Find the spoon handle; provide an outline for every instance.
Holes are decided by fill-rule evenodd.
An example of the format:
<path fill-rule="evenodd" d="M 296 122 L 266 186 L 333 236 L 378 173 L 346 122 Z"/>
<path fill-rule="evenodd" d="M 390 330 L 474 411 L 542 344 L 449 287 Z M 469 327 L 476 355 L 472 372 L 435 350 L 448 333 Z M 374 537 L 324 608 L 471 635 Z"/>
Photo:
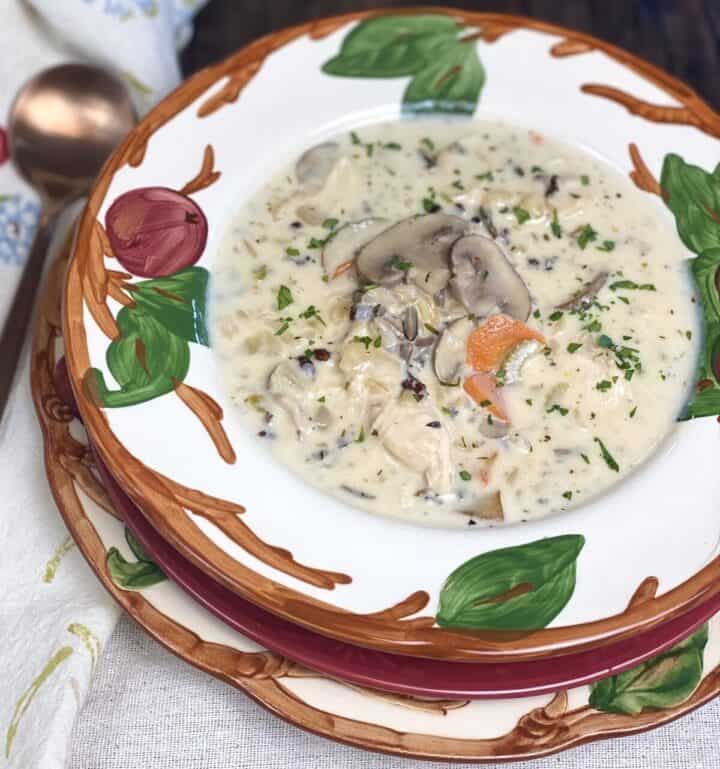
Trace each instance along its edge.
<path fill-rule="evenodd" d="M 6 317 L 0 338 L 0 422 L 6 409 L 19 360 L 25 341 L 27 328 L 33 313 L 35 297 L 44 272 L 44 264 L 61 208 L 54 207 L 44 209 L 39 222 L 35 237 L 11 306 Z"/>

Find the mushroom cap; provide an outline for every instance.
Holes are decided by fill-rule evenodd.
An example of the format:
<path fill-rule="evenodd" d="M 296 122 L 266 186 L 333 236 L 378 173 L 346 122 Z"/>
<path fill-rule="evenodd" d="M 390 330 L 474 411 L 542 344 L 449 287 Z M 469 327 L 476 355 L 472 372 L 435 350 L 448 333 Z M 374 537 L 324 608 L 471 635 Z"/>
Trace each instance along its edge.
<path fill-rule="evenodd" d="M 335 142 L 324 142 L 308 149 L 297 160 L 295 168 L 296 178 L 301 186 L 309 189 L 313 188 L 320 189 L 330 173 L 340 154 L 340 145 Z"/>
<path fill-rule="evenodd" d="M 442 332 L 435 346 L 433 361 L 434 373 L 441 384 L 447 386 L 456 386 L 460 384 L 462 370 L 466 363 L 467 353 L 467 340 L 474 327 L 473 321 L 467 317 L 463 317 L 448 325 Z"/>
<path fill-rule="evenodd" d="M 498 311 L 525 322 L 530 313 L 531 303 L 530 295 L 526 285 L 510 263 L 497 243 L 490 239 L 479 235 L 468 235 L 457 240 L 452 247 L 450 258 L 453 275 L 449 285 L 454 296 L 475 316 L 484 317 Z"/>
<path fill-rule="evenodd" d="M 387 220 L 380 218 L 367 218 L 354 222 L 350 222 L 337 230 L 336 234 L 324 245 L 322 253 L 322 265 L 328 275 L 332 278 L 340 275 L 352 266 L 359 250 L 372 239 L 387 228 Z"/>
<path fill-rule="evenodd" d="M 466 223 L 460 217 L 438 213 L 421 216 L 409 217 L 386 229 L 359 250 L 356 262 L 359 275 L 366 282 L 388 286 L 398 283 L 411 268 L 425 275 L 440 270 L 448 272 L 448 257 L 453 244 L 466 230 Z"/>

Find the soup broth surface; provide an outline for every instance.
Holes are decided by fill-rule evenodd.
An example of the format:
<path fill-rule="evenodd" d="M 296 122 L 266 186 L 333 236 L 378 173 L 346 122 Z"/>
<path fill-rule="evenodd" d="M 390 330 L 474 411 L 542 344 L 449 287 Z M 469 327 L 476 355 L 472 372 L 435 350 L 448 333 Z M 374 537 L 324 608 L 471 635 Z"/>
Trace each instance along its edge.
<path fill-rule="evenodd" d="M 500 123 L 421 120 L 376 125 L 333 137 L 292 162 L 242 205 L 221 247 L 211 289 L 213 344 L 228 392 L 259 441 L 310 484 L 369 511 L 437 525 L 478 526 L 535 519 L 582 504 L 619 482 L 654 451 L 670 430 L 688 392 L 694 369 L 697 320 L 682 248 L 655 200 L 593 156 L 527 129 Z"/>

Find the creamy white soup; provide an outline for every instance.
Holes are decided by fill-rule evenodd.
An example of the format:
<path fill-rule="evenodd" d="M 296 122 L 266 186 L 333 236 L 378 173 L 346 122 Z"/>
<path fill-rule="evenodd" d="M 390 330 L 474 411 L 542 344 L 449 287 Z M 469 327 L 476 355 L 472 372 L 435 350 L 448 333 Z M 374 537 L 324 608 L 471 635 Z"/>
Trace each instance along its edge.
<path fill-rule="evenodd" d="M 382 124 L 339 135 L 306 151 L 243 204 L 223 243 L 212 281 L 213 342 L 228 392 L 257 438 L 309 483 L 365 510 L 438 525 L 478 526 L 535 519 L 582 504 L 622 480 L 653 452 L 669 431 L 687 395 L 694 368 L 697 325 L 694 299 L 681 248 L 654 200 L 595 157 L 529 130 L 498 123 L 432 120 Z"/>

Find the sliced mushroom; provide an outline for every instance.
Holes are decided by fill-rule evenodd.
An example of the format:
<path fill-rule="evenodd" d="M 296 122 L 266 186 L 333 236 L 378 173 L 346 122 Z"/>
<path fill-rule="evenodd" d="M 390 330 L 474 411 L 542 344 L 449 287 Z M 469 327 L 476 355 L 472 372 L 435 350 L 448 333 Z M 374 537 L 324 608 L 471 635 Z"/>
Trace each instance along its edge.
<path fill-rule="evenodd" d="M 608 272 L 600 272 L 580 291 L 572 297 L 561 304 L 557 305 L 557 309 L 568 310 L 576 310 L 585 309 L 590 306 L 598 293 L 604 286 L 608 277 Z"/>
<path fill-rule="evenodd" d="M 502 502 L 501 493 L 497 491 L 478 500 L 476 506 L 471 510 L 463 510 L 461 514 L 471 517 L 476 517 L 485 520 L 504 521 L 504 512 Z"/>
<path fill-rule="evenodd" d="M 295 171 L 298 182 L 307 192 L 319 190 L 324 184 L 340 154 L 340 145 L 335 142 L 324 142 L 305 151 L 296 162 Z"/>
<path fill-rule="evenodd" d="M 439 338 L 435 348 L 433 362 L 435 374 L 441 384 L 447 386 L 459 386 L 461 372 L 466 362 L 467 352 L 467 340 L 474 327 L 474 323 L 466 316 L 455 321 L 445 328 Z"/>
<path fill-rule="evenodd" d="M 413 306 L 408 306 L 403 313 L 402 324 L 403 334 L 408 341 L 414 341 L 418 335 L 419 323 L 419 318 L 417 308 Z"/>
<path fill-rule="evenodd" d="M 444 214 L 431 214 L 423 216 L 406 218 L 385 230 L 359 250 L 356 262 L 359 275 L 365 282 L 391 286 L 400 282 L 411 268 L 423 275 L 437 271 L 446 272 L 449 279 L 448 256 L 452 245 L 465 231 L 465 222 L 457 217 Z M 437 286 L 438 281 L 432 283 Z"/>
<path fill-rule="evenodd" d="M 525 284 L 505 256 L 502 250 L 494 241 L 479 235 L 470 235 L 459 239 L 452 248 L 450 258 L 453 274 L 450 284 L 450 289 L 458 300 L 475 316 L 484 317 L 494 312 L 499 311 L 523 321 L 527 319 L 530 313 L 531 302 L 529 292 Z"/>
<path fill-rule="evenodd" d="M 387 220 L 380 218 L 368 218 L 355 222 L 351 222 L 345 225 L 336 232 L 335 236 L 328 241 L 322 250 L 322 266 L 331 279 L 340 275 L 352 267 L 358 252 L 365 244 L 378 235 L 388 226 Z"/>

